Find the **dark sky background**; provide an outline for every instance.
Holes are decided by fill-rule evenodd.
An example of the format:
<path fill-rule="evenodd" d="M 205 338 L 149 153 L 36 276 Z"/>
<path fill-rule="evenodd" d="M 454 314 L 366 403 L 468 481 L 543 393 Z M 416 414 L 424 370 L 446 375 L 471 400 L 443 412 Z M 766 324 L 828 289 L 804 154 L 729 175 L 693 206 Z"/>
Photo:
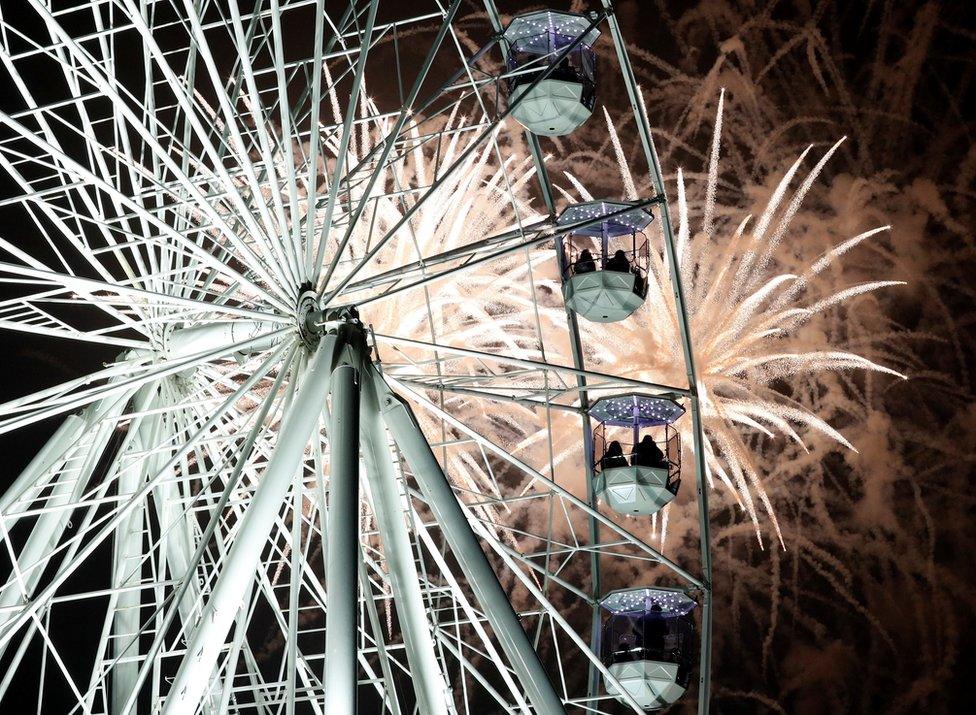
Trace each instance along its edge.
<path fill-rule="evenodd" d="M 845 387 L 863 396 L 864 412 L 840 417 L 840 427 L 861 436 L 859 457 L 815 450 L 816 468 L 803 463 L 786 475 L 770 464 L 772 496 L 785 525 L 786 549 L 755 550 L 748 527 L 740 530 L 720 498 L 717 505 L 715 713 L 956 712 L 976 707 L 969 676 L 976 672 L 973 573 L 974 499 L 971 488 L 976 450 L 976 409 L 972 404 L 975 246 L 973 231 L 976 161 L 972 106 L 976 51 L 976 16 L 969 2 L 753 2 L 749 0 L 662 2 L 626 0 L 617 6 L 653 124 L 674 141 L 658 140 L 666 172 L 678 165 L 701 171 L 701 157 L 683 147 L 707 150 L 718 87 L 726 87 L 727 145 L 719 203 L 742 206 L 809 143 L 822 144 L 845 134 L 851 137 L 824 174 L 824 191 L 811 198 L 812 213 L 838 215 L 852 227 L 893 223 L 884 269 L 909 282 L 908 289 L 880 295 L 869 318 L 850 315 L 850 333 L 833 337 L 843 340 L 875 335 L 861 349 L 872 357 L 910 372 L 909 384 L 871 383 L 855 378 Z M 0 397 L 8 399 L 93 371 L 118 351 L 3 332 L 4 361 Z M 0 437 L 0 487 L 12 480 L 53 430 L 53 423 L 41 423 Z M 560 144 L 554 166 L 599 139 L 598 116 L 588 128 Z M 485 21 L 476 3 L 461 11 L 472 37 L 484 36 Z M 863 203 L 837 200 L 847 178 L 856 178 Z M 82 613 L 74 624 L 80 641 L 100 628 L 100 616 L 87 623 Z M 854 259 L 850 276 L 872 275 L 880 259 Z M 4 237 L 31 246 L 30 230 L 6 224 Z M 574 174 L 598 186 L 601 168 L 573 166 Z M 610 84 L 597 101 L 612 106 L 622 98 Z M 538 7 L 503 1 L 503 13 Z M 9 110 L 9 93 L 1 92 L 0 109 Z M 52 701 L 44 711 L 60 712 Z"/>

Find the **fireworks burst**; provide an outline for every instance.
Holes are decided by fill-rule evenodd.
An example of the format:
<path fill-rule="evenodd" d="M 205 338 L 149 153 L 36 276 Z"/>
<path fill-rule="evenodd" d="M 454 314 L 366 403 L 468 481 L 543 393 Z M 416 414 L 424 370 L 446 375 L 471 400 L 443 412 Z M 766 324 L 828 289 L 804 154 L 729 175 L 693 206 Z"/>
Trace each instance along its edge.
<path fill-rule="evenodd" d="M 973 52 L 971 24 L 962 8 L 931 2 L 882 7 L 873 3 L 778 4 L 776 14 L 736 0 L 714 4 L 698 4 L 663 20 L 668 29 L 633 48 L 665 167 L 685 166 L 688 183 L 687 209 L 693 228 L 701 225 L 705 216 L 709 133 L 715 97 L 727 86 L 715 214 L 729 237 L 746 213 L 761 216 L 786 169 L 809 144 L 822 154 L 844 133 L 852 137 L 838 147 L 795 214 L 790 231 L 774 257 L 779 272 L 799 274 L 850 237 L 887 225 L 819 274 L 808 302 L 882 277 L 905 279 L 907 286 L 871 292 L 811 317 L 794 338 L 814 346 L 835 345 L 911 377 L 903 381 L 872 369 L 805 373 L 774 385 L 835 427 L 858 451 L 854 452 L 818 430 L 801 433 L 805 447 L 790 439 L 770 440 L 753 428 L 743 434 L 782 530 L 787 551 L 752 548 L 749 524 L 720 518 L 715 528 L 717 591 L 723 610 L 717 665 L 726 685 L 720 697 L 732 708 L 782 712 L 908 712 L 916 707 L 947 712 L 962 691 L 960 655 L 972 641 L 972 620 L 960 614 L 960 603 L 972 604 L 972 587 L 959 578 L 972 538 L 969 485 L 972 460 L 972 324 L 973 124 L 971 112 Z M 601 125 L 574 138 L 555 159 L 592 189 L 605 180 L 606 166 L 570 160 L 611 142 Z M 688 554 L 689 505 L 674 505 L 670 549 Z M 633 4 L 629 21 L 638 25 L 656 22 L 652 6 Z M 639 148 L 636 136 L 619 132 L 627 156 Z M 677 175 L 666 177 L 676 196 Z M 711 249 L 723 261 L 722 245 Z"/>
<path fill-rule="evenodd" d="M 762 543 L 758 499 L 783 547 L 783 533 L 762 478 L 763 467 L 747 440 L 754 434 L 794 441 L 805 452 L 804 435 L 814 431 L 853 451 L 857 448 L 817 413 L 776 386 L 856 369 L 905 376 L 852 351 L 824 349 L 823 334 L 803 330 L 817 317 L 864 294 L 905 282 L 880 279 L 840 288 L 817 280 L 849 251 L 890 229 L 886 225 L 865 231 L 838 244 L 793 273 L 777 272 L 780 249 L 807 194 L 844 139 L 829 147 L 791 195 L 790 190 L 813 147 L 807 147 L 783 175 L 757 220 L 751 214 L 732 226 L 730 212 L 717 206 L 724 89 L 720 94 L 703 193 L 700 230 L 693 230 L 683 171 L 676 178 L 677 252 L 688 301 L 698 368 L 709 483 L 717 476 L 752 522 Z M 532 288 L 557 294 L 559 282 L 544 270 L 536 278 L 532 265 L 547 264 L 549 248 L 501 260 L 465 274 L 463 279 L 439 282 L 402 294 L 398 301 L 381 301 L 363 313 L 375 330 L 517 356 L 567 361 L 558 349 L 566 322 L 560 306 L 548 299 L 532 300 Z M 529 156 L 514 154 L 499 167 L 495 147 L 488 143 L 470 156 L 394 235 L 395 239 L 376 257 L 362 280 L 464 245 L 472 235 L 492 235 L 543 219 L 533 208 L 529 185 L 534 173 Z M 678 325 L 662 251 L 652 252 L 647 307 L 631 320 L 609 326 L 583 323 L 588 358 L 625 376 L 662 384 L 680 384 L 683 378 Z M 443 120 L 445 138 L 440 146 L 423 145 L 414 129 L 415 150 L 388 170 L 376 188 L 365 218 L 356 225 L 348 247 L 351 260 L 368 252 L 372 235 L 397 226 L 411 207 L 409 186 L 427 186 L 467 148 L 463 134 L 451 130 L 466 121 L 453 115 Z M 509 441 L 533 452 L 536 444 L 558 443 L 552 466 L 569 459 L 577 445 L 572 424 L 533 430 L 536 419 L 529 408 L 510 403 L 491 414 L 492 423 L 509 429 Z M 377 141 L 388 134 L 392 122 L 364 92 L 359 111 L 364 128 L 347 148 L 346 163 L 353 166 L 376 149 Z M 499 493 L 484 457 L 476 450 L 455 449 L 443 454 L 464 488 Z M 638 201 L 638 184 L 610 115 L 602 109 L 625 198 Z M 477 426 L 488 426 L 488 411 L 483 403 L 440 395 L 439 399 Z M 559 189 L 568 203 L 596 198 L 572 172 L 563 172 L 575 193 Z M 322 224 L 324 209 L 309 211 L 307 186 L 298 196 L 298 215 L 312 215 L 313 236 Z M 277 174 L 284 176 L 302 147 L 272 155 Z M 323 130 L 322 145 L 333 167 L 339 148 L 338 137 Z M 354 191 L 335 210 L 338 224 L 362 197 Z M 424 415 L 427 434 L 445 436 L 443 421 Z M 340 100 L 334 86 L 328 92 L 334 123 L 341 123 Z M 665 510 L 660 526 L 660 542 L 665 542 L 669 512 Z M 683 444 L 691 445 L 690 426 L 683 425 Z M 533 461 L 544 465 L 549 455 L 540 452 Z M 498 515 L 486 507 L 485 516 L 494 522 Z M 483 300 L 486 290 L 496 297 L 488 304 Z M 822 378 L 818 384 L 828 391 L 833 386 Z M 284 205 L 289 197 L 283 194 L 274 201 Z"/>
<path fill-rule="evenodd" d="M 790 198 L 790 187 L 812 147 L 804 151 L 783 176 L 757 220 L 748 215 L 733 229 L 715 218 L 723 103 L 720 97 L 704 193 L 706 197 L 700 230 L 693 231 L 682 170 L 677 171 L 678 261 L 687 290 L 686 296 L 696 354 L 709 479 L 717 475 L 754 523 L 758 535 L 760 530 L 755 497 L 767 512 L 781 544 L 783 536 L 752 448 L 745 443 L 745 433 L 759 433 L 769 438 L 782 437 L 803 446 L 802 431 L 819 432 L 851 450 L 854 446 L 814 411 L 776 387 L 802 376 L 812 380 L 836 371 L 860 369 L 905 376 L 854 352 L 826 348 L 821 334 L 803 332 L 814 318 L 859 296 L 904 282 L 889 280 L 876 280 L 838 289 L 818 284 L 818 278 L 835 262 L 863 242 L 888 230 L 886 226 L 863 232 L 835 246 L 796 273 L 779 272 L 776 257 L 802 201 L 841 142 L 834 145 L 822 156 Z M 678 324 L 662 252 L 652 252 L 647 310 L 590 340 L 596 360 L 637 378 L 673 385 L 680 380 L 681 350 L 678 340 Z M 628 198 L 635 199 L 637 182 L 624 158 L 617 132 L 607 112 L 606 121 Z M 583 185 L 567 172 L 572 185 L 585 201 L 592 198 Z M 589 326 L 591 334 L 601 331 L 597 326 Z"/>

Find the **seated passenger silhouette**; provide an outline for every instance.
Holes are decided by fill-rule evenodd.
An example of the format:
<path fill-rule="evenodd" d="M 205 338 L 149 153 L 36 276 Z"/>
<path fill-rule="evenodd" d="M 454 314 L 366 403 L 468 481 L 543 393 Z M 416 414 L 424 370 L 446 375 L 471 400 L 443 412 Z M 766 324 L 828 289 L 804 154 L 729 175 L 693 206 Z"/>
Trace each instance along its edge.
<path fill-rule="evenodd" d="M 627 462 L 620 444 L 616 439 L 609 443 L 605 453 L 601 460 L 601 466 L 605 469 L 624 466 L 627 466 Z"/>
<path fill-rule="evenodd" d="M 594 259 L 591 253 L 588 249 L 583 249 L 580 253 L 574 267 L 574 272 L 577 274 L 595 271 L 596 268 Z"/>
<path fill-rule="evenodd" d="M 606 262 L 606 270 L 621 272 L 629 272 L 631 267 L 628 258 L 623 250 L 618 249 L 610 259 Z"/>
<path fill-rule="evenodd" d="M 631 462 L 632 466 L 638 466 L 660 468 L 668 468 L 668 461 L 665 455 L 662 451 L 649 435 L 645 435 L 635 447 L 632 453 Z"/>

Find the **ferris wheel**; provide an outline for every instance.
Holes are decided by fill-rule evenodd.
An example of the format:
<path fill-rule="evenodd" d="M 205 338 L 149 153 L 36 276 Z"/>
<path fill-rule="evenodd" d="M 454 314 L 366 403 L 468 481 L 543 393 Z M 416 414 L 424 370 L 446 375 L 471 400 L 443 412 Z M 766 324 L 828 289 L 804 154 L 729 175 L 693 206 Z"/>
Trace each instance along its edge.
<path fill-rule="evenodd" d="M 503 19 L 489 0 L 484 31 L 459 19 L 460 0 L 418 3 L 306 0 L 94 0 L 87 3 L 28 0 L 24 18 L 0 11 L 0 61 L 12 92 L 0 117 L 0 164 L 8 186 L 0 242 L 0 325 L 9 341 L 24 333 L 51 338 L 53 351 L 95 343 L 117 355 L 96 372 L 9 400 L 0 408 L 0 435 L 44 422 L 54 433 L 0 497 L 0 704 L 35 692 L 39 709 L 85 713 L 304 712 L 479 713 L 646 712 L 697 696 L 699 713 L 708 712 L 711 618 L 707 491 L 692 346 L 660 167 L 625 43 L 609 0 L 584 15 L 545 9 Z M 616 196 L 562 202 L 545 162 L 548 143 L 587 122 L 609 77 L 624 86 L 655 193 L 635 201 Z M 687 383 L 651 384 L 587 362 L 588 328 L 633 319 L 655 282 L 671 286 Z M 696 490 L 701 559 L 682 566 L 652 544 L 649 535 L 676 495 Z M 612 45 L 617 63 L 595 63 L 597 42 Z"/>

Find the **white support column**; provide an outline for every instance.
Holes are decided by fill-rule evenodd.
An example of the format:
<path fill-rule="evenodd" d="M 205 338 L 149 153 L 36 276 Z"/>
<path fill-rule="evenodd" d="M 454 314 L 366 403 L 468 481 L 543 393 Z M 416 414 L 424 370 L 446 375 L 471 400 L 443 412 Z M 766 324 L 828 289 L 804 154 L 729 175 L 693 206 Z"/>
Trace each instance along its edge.
<path fill-rule="evenodd" d="M 143 553 L 144 505 L 132 510 L 120 523 L 114 535 L 112 581 L 113 588 L 121 589 L 115 600 L 112 624 L 112 655 L 119 660 L 112 669 L 112 713 L 121 712 L 136 682 L 140 663 L 132 658 L 139 653 L 138 642 L 132 642 L 141 625 L 140 611 L 142 600 L 142 590 L 136 587 L 142 580 L 141 560 Z M 155 447 L 159 441 L 160 416 L 154 414 L 151 419 L 129 426 L 136 431 L 131 440 L 132 449 L 135 454 L 122 463 L 117 484 L 118 497 L 129 499 L 154 472 L 155 459 L 147 459 L 140 454 Z M 136 406 L 137 410 L 149 408 L 152 404 L 151 398 Z M 155 386 L 150 386 L 153 397 L 156 393 Z"/>
<path fill-rule="evenodd" d="M 328 546 L 326 580 L 327 601 L 325 647 L 324 711 L 331 715 L 355 715 L 357 710 L 357 684 L 358 582 L 360 554 L 359 529 L 359 371 L 351 364 L 342 364 L 335 369 L 332 378 L 332 411 L 329 435 L 330 455 L 330 477 L 328 495 Z"/>
<path fill-rule="evenodd" d="M 329 388 L 335 340 L 334 336 L 324 336 L 311 360 L 290 410 L 282 426 L 272 457 L 262 475 L 259 485 L 239 526 L 233 546 L 225 558 L 216 584 L 204 609 L 198 626 L 191 639 L 162 711 L 167 715 L 180 715 L 194 712 L 211 680 L 211 675 L 244 596 L 255 577 L 255 571 L 295 472 L 302 462 L 305 447 L 321 413 Z"/>
<path fill-rule="evenodd" d="M 511 603 L 482 549 L 441 467 L 433 453 L 408 404 L 391 391 L 380 375 L 374 373 L 373 381 L 379 397 L 383 418 L 411 467 L 419 485 L 449 545 L 521 684 L 536 713 L 540 715 L 563 714 L 565 710 Z"/>
<path fill-rule="evenodd" d="M 368 364 L 363 367 L 361 424 L 362 448 L 371 501 L 387 564 L 393 596 L 405 646 L 419 708 L 422 713 L 440 714 L 449 712 L 445 680 L 437 660 L 429 622 L 420 587 L 420 581 L 405 521 L 400 491 L 392 467 L 386 433 L 382 426 L 376 391 L 372 376 L 374 368 Z"/>

